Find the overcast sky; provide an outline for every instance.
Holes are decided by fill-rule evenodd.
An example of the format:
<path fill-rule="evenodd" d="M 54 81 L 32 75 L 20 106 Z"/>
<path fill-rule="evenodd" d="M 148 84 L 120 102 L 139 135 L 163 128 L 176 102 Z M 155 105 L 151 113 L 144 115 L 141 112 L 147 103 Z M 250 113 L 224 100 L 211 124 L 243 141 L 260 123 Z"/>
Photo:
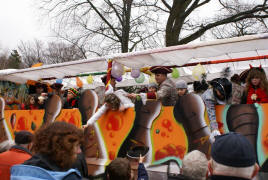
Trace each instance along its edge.
<path fill-rule="evenodd" d="M 33 5 L 34 0 L 1 0 L 0 3 L 0 48 L 7 48 L 12 49 L 16 48 L 20 40 L 26 41 L 28 40 L 32 40 L 35 38 L 41 39 L 45 39 L 49 37 L 49 28 L 41 22 L 39 17 L 38 12 L 32 5 Z"/>

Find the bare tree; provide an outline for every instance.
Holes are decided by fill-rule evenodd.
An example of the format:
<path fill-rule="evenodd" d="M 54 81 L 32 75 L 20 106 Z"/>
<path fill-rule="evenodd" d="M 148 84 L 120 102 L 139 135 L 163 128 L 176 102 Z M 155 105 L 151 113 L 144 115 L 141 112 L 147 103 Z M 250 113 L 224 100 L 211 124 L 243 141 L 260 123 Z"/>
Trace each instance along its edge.
<path fill-rule="evenodd" d="M 45 62 L 44 55 L 45 50 L 44 43 L 41 41 L 36 39 L 32 42 L 23 42 L 22 40 L 18 46 L 18 49 L 20 53 L 22 60 L 22 61 L 25 65 L 25 67 L 30 67 L 36 63 Z"/>
<path fill-rule="evenodd" d="M 162 4 L 166 7 L 163 9 L 159 4 L 158 8 L 163 10 L 163 12 L 167 12 L 169 15 L 166 26 L 166 46 L 170 46 L 174 45 L 185 44 L 192 41 L 197 39 L 203 35 L 207 31 L 218 26 L 224 25 L 241 21 L 247 19 L 262 19 L 268 17 L 267 12 L 268 7 L 267 0 L 259 0 L 259 3 L 250 1 L 242 0 L 220 0 L 216 1 L 208 0 L 161 0 Z M 211 17 L 213 14 L 213 9 L 205 9 L 211 13 L 209 14 L 210 18 L 206 17 L 205 19 L 202 19 L 202 14 L 195 14 L 194 12 L 209 5 L 209 4 L 214 2 L 215 6 L 221 6 L 215 14 L 215 16 Z M 239 6 L 240 12 L 236 11 L 238 5 Z M 229 12 L 224 15 L 220 12 Z"/>
<path fill-rule="evenodd" d="M 154 37 L 162 30 L 156 27 L 159 22 L 159 15 L 150 9 L 155 8 L 147 5 L 143 0 L 105 0 L 101 1 L 97 0 L 84 0 L 80 1 L 72 0 L 67 1 L 65 0 L 39 0 L 41 1 L 40 5 L 41 9 L 49 13 L 49 15 L 55 19 L 55 30 L 60 37 L 72 43 L 85 51 L 94 53 L 96 55 L 103 55 L 114 52 L 127 52 L 139 49 L 151 48 L 159 45 L 155 43 L 159 43 L 158 38 L 154 39 Z"/>
<path fill-rule="evenodd" d="M 48 42 L 48 46 L 45 53 L 45 58 L 48 64 L 60 63 L 64 62 L 77 60 L 82 59 L 84 58 L 84 54 L 81 53 L 81 52 L 76 46 L 72 45 L 68 45 L 64 43 L 61 42 L 61 43 L 50 42 L 49 44 Z"/>
<path fill-rule="evenodd" d="M 39 63 L 49 64 L 58 63 L 77 60 L 77 59 L 81 59 L 85 58 L 85 57 L 81 50 L 76 46 L 71 44 L 67 44 L 62 42 L 53 42 L 43 43 L 43 42 L 39 40 L 35 40 L 32 42 L 25 42 L 21 41 L 19 47 L 19 49 L 21 56 L 22 61 L 25 65 L 25 67 L 30 67 L 34 64 Z"/>
<path fill-rule="evenodd" d="M 240 21 L 234 22 L 227 24 L 222 25 L 211 29 L 211 33 L 214 38 L 221 39 L 228 38 L 241 36 L 268 32 L 268 29 L 266 23 L 266 19 L 262 18 L 248 18 Z M 225 16 L 230 13 L 233 14 L 237 14 L 246 10 L 246 7 L 250 5 L 246 4 L 238 4 L 235 0 L 231 0 L 227 2 L 229 3 L 222 3 L 222 4 L 224 8 L 225 12 L 222 12 L 222 15 Z"/>

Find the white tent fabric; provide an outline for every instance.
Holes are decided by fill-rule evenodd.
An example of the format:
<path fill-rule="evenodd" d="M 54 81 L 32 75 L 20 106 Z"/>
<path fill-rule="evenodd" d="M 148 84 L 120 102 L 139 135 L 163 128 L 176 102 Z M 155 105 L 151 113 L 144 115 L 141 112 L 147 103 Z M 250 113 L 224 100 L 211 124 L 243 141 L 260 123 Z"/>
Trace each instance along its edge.
<path fill-rule="evenodd" d="M 44 78 L 52 78 L 50 77 L 62 78 L 65 76 L 73 76 L 81 73 L 102 72 L 107 70 L 107 60 L 111 59 L 124 65 L 129 68 L 137 68 L 160 65 L 182 65 L 188 63 L 237 58 L 259 56 L 264 55 L 268 55 L 268 34 L 261 34 L 257 35 L 253 35 L 220 40 L 213 41 L 209 42 L 193 43 L 177 46 L 168 47 L 137 52 L 115 54 L 102 57 L 97 57 L 88 59 L 50 65 L 46 65 L 39 67 L 16 70 L 8 71 L 4 70 L 0 72 L 0 80 L 6 80 L 18 83 L 24 83 L 28 80 L 38 80 Z M 219 76 L 219 72 L 225 67 L 229 66 L 235 72 L 240 72 L 249 67 L 248 64 L 252 64 L 254 66 L 262 64 L 263 67 L 268 67 L 267 59 L 262 59 L 264 60 L 238 62 L 230 63 L 207 65 L 204 66 L 208 74 L 208 79 Z M 194 80 L 191 76 L 191 74 L 193 67 L 178 68 L 182 78 L 189 82 Z M 128 86 L 137 84 L 132 78 L 124 78 L 122 82 L 118 83 L 119 86 Z M 100 81 L 99 79 L 93 85 L 89 85 L 89 89 L 99 85 Z"/>

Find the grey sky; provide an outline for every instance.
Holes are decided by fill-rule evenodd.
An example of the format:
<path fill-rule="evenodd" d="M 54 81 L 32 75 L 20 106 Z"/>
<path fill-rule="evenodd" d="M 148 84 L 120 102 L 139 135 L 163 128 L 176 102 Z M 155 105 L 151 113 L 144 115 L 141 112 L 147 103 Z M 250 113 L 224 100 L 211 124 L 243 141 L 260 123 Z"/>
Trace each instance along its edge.
<path fill-rule="evenodd" d="M 16 48 L 20 40 L 26 41 L 31 40 L 35 38 L 42 39 L 46 39 L 49 34 L 49 28 L 44 26 L 40 21 L 37 11 L 32 5 L 33 5 L 34 0 L 0 0 L 0 48 L 7 48 L 12 49 Z"/>

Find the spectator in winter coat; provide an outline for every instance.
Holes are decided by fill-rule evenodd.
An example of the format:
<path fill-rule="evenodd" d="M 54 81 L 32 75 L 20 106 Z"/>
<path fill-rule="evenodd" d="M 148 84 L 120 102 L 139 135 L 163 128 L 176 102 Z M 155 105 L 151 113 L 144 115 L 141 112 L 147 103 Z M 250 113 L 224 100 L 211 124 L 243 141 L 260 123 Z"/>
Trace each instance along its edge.
<path fill-rule="evenodd" d="M 211 160 L 209 161 L 208 168 L 211 175 L 211 180 L 248 180 L 253 178 L 257 173 L 259 169 L 257 162 L 256 164 L 256 159 L 253 146 L 245 137 L 240 134 L 231 132 L 227 134 L 216 136 L 216 139 L 211 148 Z"/>
<path fill-rule="evenodd" d="M 26 161 L 25 161 L 23 165 L 17 165 L 12 167 L 11 172 L 11 179 L 17 180 L 28 179 L 49 179 L 54 180 L 58 179 L 71 180 L 78 180 L 82 179 L 80 173 L 75 169 L 71 168 L 74 163 L 77 159 L 77 154 L 81 153 L 80 145 L 83 138 L 83 131 L 77 128 L 73 125 L 65 122 L 55 122 L 45 126 L 41 127 L 35 134 L 33 145 L 32 149 L 34 154 L 32 158 Z"/>
<path fill-rule="evenodd" d="M 20 164 L 29 159 L 33 156 L 32 155 L 30 151 L 31 145 L 32 147 L 33 134 L 27 131 L 20 131 L 16 133 L 15 134 L 15 145 L 13 146 L 7 151 L 0 154 L 0 174 L 1 180 L 9 180 L 10 178 L 10 170 L 11 166 L 18 164 Z"/>

